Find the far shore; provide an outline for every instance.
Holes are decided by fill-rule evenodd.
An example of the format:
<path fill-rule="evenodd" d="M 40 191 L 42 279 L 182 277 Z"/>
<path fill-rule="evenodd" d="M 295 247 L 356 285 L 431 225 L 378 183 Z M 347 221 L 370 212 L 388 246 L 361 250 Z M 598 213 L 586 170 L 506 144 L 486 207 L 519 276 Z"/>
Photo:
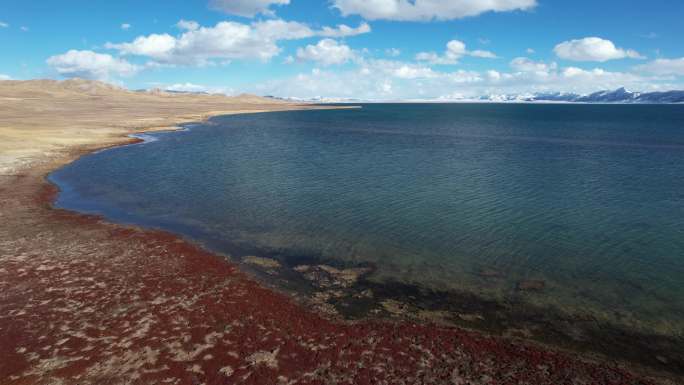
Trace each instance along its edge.
<path fill-rule="evenodd" d="M 138 141 L 130 134 L 173 130 L 183 123 L 200 122 L 217 115 L 328 108 L 337 107 L 290 103 L 248 95 L 234 97 L 156 92 L 132 92 L 97 82 L 81 80 L 0 81 L 0 384 L 105 384 L 156 383 L 183 384 L 243 383 L 260 384 L 402 383 L 459 384 L 676 384 L 679 379 L 659 373 L 636 372 L 629 365 L 558 350 L 514 338 L 499 338 L 426 320 L 417 323 L 410 319 L 343 321 L 306 308 L 286 295 L 263 286 L 231 262 L 169 233 L 111 224 L 100 218 L 52 208 L 57 189 L 45 180 L 46 174 L 92 151 Z M 255 256 L 247 262 L 270 270 L 278 262 Z M 326 266 L 326 272 L 347 279 L 346 271 Z"/>

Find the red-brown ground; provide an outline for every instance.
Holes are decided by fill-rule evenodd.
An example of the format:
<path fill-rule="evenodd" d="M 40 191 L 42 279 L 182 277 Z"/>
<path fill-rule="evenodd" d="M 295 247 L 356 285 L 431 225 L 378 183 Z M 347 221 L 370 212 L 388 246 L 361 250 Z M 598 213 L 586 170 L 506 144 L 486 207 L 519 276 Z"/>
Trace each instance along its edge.
<path fill-rule="evenodd" d="M 118 226 L 90 217 L 50 208 L 57 191 L 42 178 L 55 164 L 41 166 L 24 175 L 0 177 L 0 384 L 418 384 L 648 384 L 653 383 L 610 365 L 585 362 L 570 354 L 551 351 L 535 345 L 484 336 L 478 333 L 433 325 L 383 321 L 348 322 L 328 320 L 300 306 L 286 296 L 262 287 L 224 258 L 209 253 L 170 234 Z"/>

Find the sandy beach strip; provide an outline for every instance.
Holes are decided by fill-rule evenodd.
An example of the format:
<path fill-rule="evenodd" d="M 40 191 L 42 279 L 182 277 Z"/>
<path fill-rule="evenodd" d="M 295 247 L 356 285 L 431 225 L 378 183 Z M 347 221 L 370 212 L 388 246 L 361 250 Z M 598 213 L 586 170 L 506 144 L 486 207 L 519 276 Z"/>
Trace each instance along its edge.
<path fill-rule="evenodd" d="M 58 190 L 44 179 L 49 172 L 91 151 L 131 142 L 130 133 L 159 130 L 221 114 L 319 108 L 248 96 L 230 98 L 221 96 L 131 92 L 97 82 L 65 81 L 0 82 L 0 384 L 487 384 L 639 384 L 676 383 L 637 375 L 616 363 L 600 363 L 518 340 L 498 338 L 471 331 L 425 323 L 371 320 L 352 322 L 327 318 L 294 302 L 290 297 L 261 286 L 224 257 L 214 255 L 172 234 L 108 223 L 101 218 L 55 209 L 51 207 Z"/>

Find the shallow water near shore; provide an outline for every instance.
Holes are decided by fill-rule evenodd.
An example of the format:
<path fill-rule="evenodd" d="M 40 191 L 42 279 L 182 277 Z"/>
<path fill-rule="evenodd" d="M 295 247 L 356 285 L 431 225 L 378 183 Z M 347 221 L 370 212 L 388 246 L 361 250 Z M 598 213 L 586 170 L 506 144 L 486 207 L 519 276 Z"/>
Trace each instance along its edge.
<path fill-rule="evenodd" d="M 682 337 L 684 329 L 684 106 L 612 105 L 370 104 L 361 109 L 281 112 L 218 117 L 185 131 L 150 134 L 156 140 L 88 155 L 49 176 L 62 190 L 56 203 L 57 207 L 102 215 L 115 221 L 156 227 L 183 234 L 219 251 L 239 257 L 254 254 L 286 259 L 299 257 L 346 266 L 371 265 L 374 271 L 365 278 L 371 283 L 392 282 L 437 290 L 467 292 L 491 301 L 515 300 L 650 333 Z"/>

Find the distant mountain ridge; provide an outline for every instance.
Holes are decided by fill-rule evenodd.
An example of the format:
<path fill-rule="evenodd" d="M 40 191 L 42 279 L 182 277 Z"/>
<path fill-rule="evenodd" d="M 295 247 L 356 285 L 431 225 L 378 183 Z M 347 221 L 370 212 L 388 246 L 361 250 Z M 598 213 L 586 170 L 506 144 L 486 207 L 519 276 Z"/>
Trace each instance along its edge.
<path fill-rule="evenodd" d="M 589 94 L 584 94 L 557 92 L 510 94 L 491 94 L 478 97 L 448 97 L 417 99 L 387 99 L 383 100 L 352 98 L 329 98 L 323 97 L 303 98 L 289 97 L 283 98 L 272 96 L 266 96 L 276 99 L 292 102 L 335 103 L 429 103 L 471 103 L 475 102 L 490 103 L 582 103 L 645 104 L 684 104 L 684 90 L 677 90 L 657 92 L 630 92 L 623 87 L 615 90 L 608 90 L 600 91 Z"/>
<path fill-rule="evenodd" d="M 482 101 L 499 102 L 555 102 L 578 103 L 589 103 L 658 104 L 673 104 L 684 103 L 684 91 L 677 90 L 658 92 L 630 92 L 623 87 L 612 91 L 606 90 L 586 95 L 582 95 L 573 93 L 542 93 L 515 95 L 488 95 L 477 99 Z"/>

